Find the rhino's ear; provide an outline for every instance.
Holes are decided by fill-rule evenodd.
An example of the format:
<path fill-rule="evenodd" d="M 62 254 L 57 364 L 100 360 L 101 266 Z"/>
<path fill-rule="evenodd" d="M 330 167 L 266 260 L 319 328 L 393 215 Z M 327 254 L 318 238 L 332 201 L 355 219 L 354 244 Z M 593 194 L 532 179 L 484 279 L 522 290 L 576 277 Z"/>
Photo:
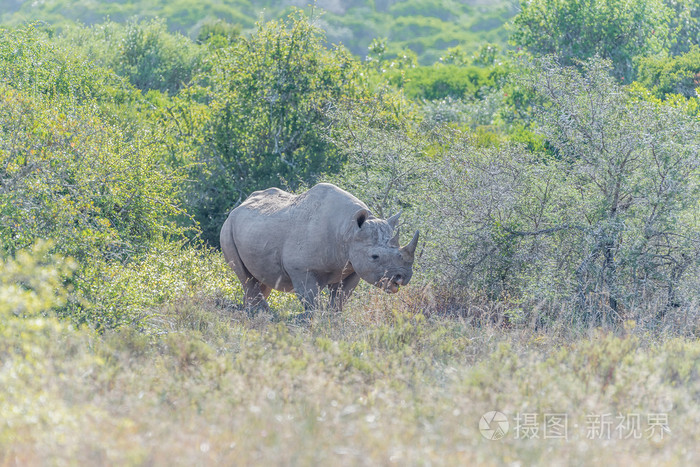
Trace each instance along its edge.
<path fill-rule="evenodd" d="M 363 227 L 362 226 L 369 217 L 370 213 L 365 209 L 361 209 L 356 212 L 354 216 L 354 220 L 359 228 Z"/>
<path fill-rule="evenodd" d="M 400 211 L 400 212 L 392 216 L 387 219 L 387 222 L 393 230 L 397 227 L 399 219 L 400 216 L 402 211 Z"/>

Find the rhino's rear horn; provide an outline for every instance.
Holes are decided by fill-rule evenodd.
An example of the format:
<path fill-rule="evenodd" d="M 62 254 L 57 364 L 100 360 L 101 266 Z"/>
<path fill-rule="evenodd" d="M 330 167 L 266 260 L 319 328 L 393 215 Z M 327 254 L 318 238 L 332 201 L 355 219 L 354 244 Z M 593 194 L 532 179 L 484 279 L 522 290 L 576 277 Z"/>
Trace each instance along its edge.
<path fill-rule="evenodd" d="M 415 255 L 415 252 L 417 245 L 419 237 L 419 231 L 417 230 L 414 235 L 413 238 L 410 243 L 403 247 L 403 250 L 406 252 L 412 257 Z"/>
<path fill-rule="evenodd" d="M 398 211 L 400 212 L 396 214 L 391 216 L 387 219 L 387 223 L 389 224 L 392 229 L 396 229 L 402 211 Z"/>
<path fill-rule="evenodd" d="M 391 239 L 390 244 L 398 246 L 399 244 L 399 239 L 400 229 L 397 227 L 395 230 L 396 233 L 395 234 L 393 238 Z"/>

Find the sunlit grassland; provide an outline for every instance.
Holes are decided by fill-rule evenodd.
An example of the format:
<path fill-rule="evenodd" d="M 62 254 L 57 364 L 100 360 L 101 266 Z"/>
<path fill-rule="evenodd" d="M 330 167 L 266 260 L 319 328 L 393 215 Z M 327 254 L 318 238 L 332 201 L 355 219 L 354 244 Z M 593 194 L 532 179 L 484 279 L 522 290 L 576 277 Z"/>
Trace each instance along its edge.
<path fill-rule="evenodd" d="M 592 464 L 611 459 L 634 464 L 692 465 L 700 458 L 700 342 L 637 332 L 630 323 L 625 331 L 614 332 L 507 328 L 463 319 L 419 314 L 414 311 L 427 303 L 428 290 L 410 286 L 394 297 L 363 287 L 342 315 L 318 314 L 310 326 L 297 326 L 283 316 L 299 308 L 291 295 L 273 297 L 273 313 L 249 314 L 239 309 L 235 287 L 230 294 L 193 289 L 148 310 L 144 332 L 127 325 L 100 335 L 51 318 L 9 319 L 0 326 L 0 462 L 4 464 L 266 464 L 387 464 L 391 463 L 484 464 Z M 592 415 L 640 414 L 639 439 L 612 428 L 609 436 L 591 436 Z M 509 416 L 510 430 L 501 440 L 485 440 L 478 428 L 482 414 L 496 409 Z M 567 414 L 567 439 L 544 439 L 544 417 L 552 413 Z M 537 414 L 539 439 L 523 439 L 515 431 L 516 414 Z M 648 415 L 666 415 L 668 430 L 648 425 Z"/>

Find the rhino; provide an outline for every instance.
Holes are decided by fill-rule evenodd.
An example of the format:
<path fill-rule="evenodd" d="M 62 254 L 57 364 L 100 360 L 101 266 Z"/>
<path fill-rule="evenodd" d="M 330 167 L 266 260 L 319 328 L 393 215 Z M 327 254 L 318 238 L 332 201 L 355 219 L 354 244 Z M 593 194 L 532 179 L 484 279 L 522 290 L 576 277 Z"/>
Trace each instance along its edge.
<path fill-rule="evenodd" d="M 319 305 L 319 292 L 327 286 L 329 290 L 331 310 L 342 311 L 343 305 L 361 279 L 382 289 L 388 293 L 397 293 L 401 285 L 407 285 L 412 277 L 412 267 L 419 234 L 416 230 L 411 242 L 403 247 L 399 246 L 398 222 L 400 213 L 385 220 L 373 216 L 366 204 L 354 196 L 332 184 L 321 183 L 298 195 L 274 188 L 254 192 L 241 204 L 230 212 L 220 231 L 221 248 L 226 261 L 243 285 L 245 306 L 269 308 L 265 300 L 273 289 L 286 292 L 295 292 L 305 308 L 306 316 Z"/>

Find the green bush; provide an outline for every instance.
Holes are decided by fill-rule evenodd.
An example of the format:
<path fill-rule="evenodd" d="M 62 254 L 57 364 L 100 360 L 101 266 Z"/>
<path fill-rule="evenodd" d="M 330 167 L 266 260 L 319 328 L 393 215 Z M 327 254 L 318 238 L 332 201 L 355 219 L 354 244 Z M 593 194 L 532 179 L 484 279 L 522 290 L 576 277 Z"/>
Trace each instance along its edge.
<path fill-rule="evenodd" d="M 341 98 L 352 98 L 359 90 L 355 61 L 342 49 L 325 49 L 323 35 L 302 14 L 294 14 L 285 21 L 275 21 L 260 25 L 251 38 L 241 39 L 229 47 L 215 50 L 205 64 L 208 71 L 198 77 L 199 86 L 189 90 L 190 101 L 184 102 L 178 117 L 183 124 L 195 122 L 189 114 L 199 100 L 207 105 L 200 115 L 201 121 L 190 127 L 197 153 L 194 161 L 198 164 L 190 176 L 194 181 L 189 192 L 189 207 L 203 230 L 203 238 L 213 245 L 218 245 L 218 232 L 229 211 L 255 190 L 280 185 L 293 189 L 303 184 L 313 183 L 321 173 L 336 171 L 342 162 L 337 152 L 322 136 L 325 109 Z"/>
<path fill-rule="evenodd" d="M 342 103 L 327 113 L 332 124 L 326 138 L 340 149 L 346 162 L 338 174 L 328 173 L 323 179 L 343 187 L 365 202 L 375 215 L 384 218 L 406 209 L 403 221 L 410 220 L 413 215 L 413 195 L 419 191 L 420 181 L 428 167 L 423 159 L 428 143 L 420 134 L 422 130 L 407 112 L 398 118 L 385 110 L 393 105 L 402 105 L 402 96 L 381 94 L 373 99 L 361 102 L 348 102 Z"/>
<path fill-rule="evenodd" d="M 36 238 L 55 238 L 58 250 L 82 260 L 94 256 L 125 259 L 161 235 L 180 232 L 172 217 L 180 212 L 177 202 L 179 176 L 164 164 L 159 153 L 153 149 L 153 135 L 148 131 L 126 130 L 106 120 L 91 106 L 77 107 L 58 98 L 47 101 L 6 86 L 0 85 L 0 211 L 0 249 L 9 253 L 33 243 Z"/>
<path fill-rule="evenodd" d="M 633 77 L 633 57 L 662 52 L 670 32 L 668 21 L 669 11 L 662 0 L 571 0 L 567 1 L 553 0 L 521 1 L 522 11 L 515 17 L 512 41 L 519 46 L 524 47 L 537 56 L 553 54 L 559 57 L 563 65 L 572 65 L 596 56 L 612 60 L 615 76 L 630 82 Z"/>
<path fill-rule="evenodd" d="M 148 332 L 169 326 L 159 316 L 158 309 L 168 303 L 176 303 L 179 299 L 200 301 L 206 299 L 227 300 L 234 305 L 242 296 L 240 284 L 219 252 L 203 246 L 184 245 L 170 241 L 153 242 L 147 251 L 134 257 L 126 264 L 113 261 L 95 260 L 81 270 L 73 280 L 76 292 L 70 296 L 68 303 L 59 310 L 59 315 L 78 323 L 85 323 L 101 331 L 126 327 Z"/>
<path fill-rule="evenodd" d="M 164 20 L 140 21 L 133 19 L 125 24 L 108 22 L 88 27 L 70 27 L 61 36 L 61 42 L 72 49 L 84 55 L 89 60 L 103 67 L 112 69 L 120 76 L 127 78 L 131 84 L 142 91 L 155 90 L 173 95 L 189 83 L 199 66 L 202 53 L 201 48 L 187 38 L 177 33 L 169 33 Z"/>
<path fill-rule="evenodd" d="M 128 82 L 73 51 L 62 47 L 33 25 L 12 29 L 0 29 L 0 81 L 5 85 L 31 95 L 40 95 L 50 98 L 61 96 L 82 103 L 93 101 L 105 104 L 120 104 L 128 102 L 132 104 L 138 97 Z"/>
<path fill-rule="evenodd" d="M 435 264 L 452 265 L 457 276 L 485 288 L 486 293 L 499 293 L 546 302 L 553 300 L 573 300 L 572 317 L 593 324 L 605 321 L 619 322 L 630 315 L 650 325 L 679 309 L 686 311 L 696 298 L 695 279 L 700 260 L 697 217 L 697 155 L 700 148 L 698 121 L 688 117 L 683 108 L 635 99 L 623 91 L 610 74 L 609 62 L 587 61 L 583 74 L 570 67 L 561 67 L 548 57 L 523 76 L 523 84 L 538 95 L 541 103 L 535 107 L 538 130 L 553 155 L 534 157 L 521 149 L 497 148 L 483 151 L 470 145 L 446 144 L 444 170 L 435 172 L 443 187 L 431 196 L 429 213 L 438 213 L 433 229 L 449 236 L 435 246 L 442 255 Z"/>
<path fill-rule="evenodd" d="M 421 99 L 434 100 L 446 98 L 459 99 L 467 97 L 477 96 L 482 88 L 494 87 L 505 75 L 504 70 L 496 67 L 490 68 L 485 68 L 473 66 L 465 67 L 453 65 L 435 65 L 427 67 L 418 67 L 397 71 L 388 71 L 386 75 L 388 82 L 395 86 L 402 88 L 408 97 L 412 99 Z"/>
<path fill-rule="evenodd" d="M 10 320 L 14 318 L 35 318 L 65 304 L 68 298 L 69 290 L 65 283 L 66 279 L 72 274 L 77 265 L 72 259 L 49 253 L 53 246 L 51 242 L 39 240 L 29 248 L 17 251 L 13 257 L 0 256 L 0 329 Z"/>
<path fill-rule="evenodd" d="M 694 45 L 687 53 L 671 58 L 650 56 L 639 58 L 638 63 L 637 80 L 654 93 L 657 97 L 662 98 L 669 94 L 680 94 L 686 97 L 698 97 L 697 90 L 700 85 L 700 49 L 699 45 Z"/>
<path fill-rule="evenodd" d="M 221 20 L 217 20 L 204 23 L 197 36 L 197 43 L 207 43 L 216 46 L 223 46 L 228 45 L 236 41 L 239 37 L 241 33 L 241 27 L 237 25 L 233 25 Z"/>
<path fill-rule="evenodd" d="M 690 51 L 695 46 L 700 46 L 700 3 L 696 0 L 664 0 L 664 4 L 669 8 L 669 12 L 668 19 L 670 33 L 667 44 L 668 51 L 671 56 L 681 55 Z"/>

